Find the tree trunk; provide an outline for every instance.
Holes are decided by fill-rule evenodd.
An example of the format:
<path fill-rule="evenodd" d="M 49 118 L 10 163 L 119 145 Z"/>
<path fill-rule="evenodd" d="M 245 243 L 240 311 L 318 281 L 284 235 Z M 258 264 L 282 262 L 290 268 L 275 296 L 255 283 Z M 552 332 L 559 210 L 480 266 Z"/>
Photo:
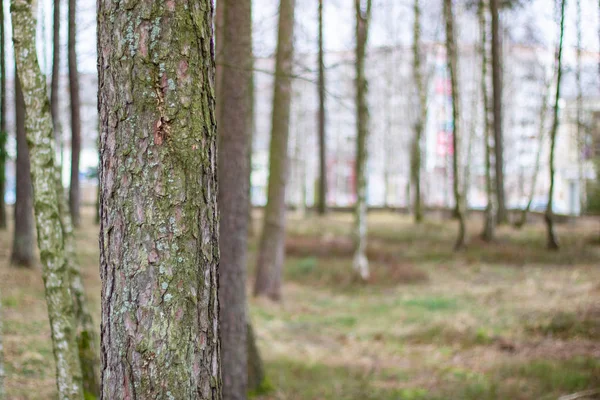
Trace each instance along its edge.
<path fill-rule="evenodd" d="M 122 3 L 102 0 L 98 4 L 98 46 L 101 183 L 100 265 L 102 284 L 102 398 L 110 399 L 221 399 L 221 375 L 219 335 L 218 270 L 219 258 L 216 166 L 217 162 L 215 99 L 214 94 L 213 1 L 201 0 L 194 3 L 144 0 L 127 5 L 127 12 Z"/>
<path fill-rule="evenodd" d="M 285 192 L 288 175 L 289 160 L 288 151 L 289 129 L 291 94 L 291 80 L 293 56 L 293 41 L 295 0 L 281 0 L 279 11 L 279 26 L 275 73 L 269 165 L 268 200 L 265 210 L 262 235 L 260 241 L 257 265 L 257 273 L 254 288 L 254 295 L 259 296 L 263 295 L 278 301 L 281 297 L 282 270 L 285 256 Z"/>
<path fill-rule="evenodd" d="M 325 97 L 326 93 L 325 78 L 324 53 L 323 18 L 323 4 L 324 0 L 319 0 L 318 11 L 318 89 L 319 103 L 318 120 L 319 142 L 319 184 L 318 213 L 323 216 L 327 211 L 327 151 L 326 130 Z"/>
<path fill-rule="evenodd" d="M 265 391 L 268 391 L 265 374 L 264 367 L 256 341 L 256 339 L 251 322 L 247 321 L 247 371 L 248 389 L 250 393 L 259 394 Z"/>
<path fill-rule="evenodd" d="M 41 257 L 43 278 L 45 285 L 54 354 L 56 365 L 58 394 L 60 399 L 83 399 L 81 369 L 77 353 L 77 348 L 74 325 L 73 302 L 69 292 L 69 278 L 68 265 L 65 256 L 63 235 L 59 211 L 55 171 L 56 167 L 51 115 L 49 111 L 49 102 L 46 92 L 46 81 L 37 62 L 35 38 L 36 23 L 30 0 L 13 0 L 11 4 L 14 48 L 19 81 L 22 85 L 22 90 L 26 112 L 26 125 L 31 163 L 31 176 L 34 189 L 38 245 Z"/>
<path fill-rule="evenodd" d="M 559 116 L 559 105 L 561 84 L 562 72 L 562 60 L 565 14 L 566 0 L 561 0 L 560 25 L 560 31 L 555 61 L 556 63 L 556 92 L 554 104 L 553 123 L 550 138 L 550 156 L 549 160 L 550 172 L 550 187 L 548 197 L 548 202 L 545 214 L 545 219 L 547 227 L 547 244 L 549 249 L 558 251 L 559 247 L 558 239 L 554 231 L 553 200 L 555 179 L 555 164 L 554 166 L 556 138 L 560 121 Z"/>
<path fill-rule="evenodd" d="M 79 79 L 77 67 L 76 46 L 76 6 L 77 0 L 68 0 L 68 62 L 69 76 L 70 98 L 71 124 L 71 170 L 69 196 L 69 205 L 73 224 L 76 228 L 80 226 L 80 195 L 79 172 L 79 166 L 81 146 L 81 127 L 80 106 Z"/>
<path fill-rule="evenodd" d="M 458 77 L 458 56 L 456 47 L 454 27 L 454 17 L 452 7 L 452 0 L 444 0 L 444 11 L 446 30 L 446 39 L 447 67 L 449 72 L 451 85 L 452 97 L 453 135 L 453 155 L 452 159 L 453 177 L 453 187 L 455 202 L 455 211 L 459 224 L 459 229 L 457 239 L 454 246 L 454 250 L 459 250 L 465 247 L 466 241 L 466 229 L 464 205 L 460 182 L 459 159 L 459 154 L 460 146 L 459 142 L 460 134 L 460 103 Z"/>
<path fill-rule="evenodd" d="M 217 93 L 220 110 L 218 122 L 219 130 L 219 205 L 221 214 L 220 231 L 219 302 L 221 306 L 220 320 L 221 326 L 221 349 L 223 388 L 223 399 L 228 400 L 246 399 L 248 389 L 247 352 L 247 337 L 246 262 L 249 207 L 248 196 L 248 151 L 252 129 L 252 33 L 251 0 L 218 0 L 217 9 L 225 6 L 221 37 L 217 40 L 221 44 L 223 65 L 220 85 Z"/>
<path fill-rule="evenodd" d="M 30 160 L 29 151 L 27 143 L 25 121 L 25 107 L 21 85 L 15 69 L 15 111 L 17 152 L 16 163 L 16 199 L 14 207 L 14 229 L 13 244 L 11 256 L 11 264 L 26 267 L 32 267 L 35 259 L 34 248 L 35 239 L 34 234 L 33 201 L 33 195 L 32 180 L 30 172 Z"/>
<path fill-rule="evenodd" d="M 7 152 L 6 147 L 8 135 L 6 127 L 6 68 L 5 35 L 4 12 L 4 6 L 3 2 L 0 2 L 0 229 L 6 229 L 7 225 L 7 219 L 5 199 L 6 183 L 6 174 L 5 169 L 7 158 Z"/>
<path fill-rule="evenodd" d="M 61 135 L 59 111 L 60 107 L 59 102 L 60 98 L 59 94 L 60 76 L 60 66 L 61 44 L 60 37 L 61 15 L 61 0 L 54 0 L 53 29 L 53 44 L 52 67 L 51 94 L 51 111 L 53 122 L 53 127 L 55 139 L 59 149 L 61 145 Z"/>
<path fill-rule="evenodd" d="M 353 262 L 353 267 L 363 280 L 368 280 L 370 275 L 369 264 L 366 253 L 367 243 L 367 201 L 366 197 L 367 187 L 367 175 L 366 166 L 368 157 L 367 144 L 369 129 L 369 113 L 367 99 L 368 84 L 365 72 L 365 59 L 372 5 L 372 0 L 366 0 L 366 4 L 363 5 L 361 0 L 355 0 L 356 26 L 356 106 L 357 129 L 355 173 L 356 179 L 355 232 L 355 250 Z"/>
<path fill-rule="evenodd" d="M 488 42 L 487 33 L 486 13 L 485 0 L 480 0 L 478 8 L 479 25 L 481 37 L 481 89 L 483 104 L 483 115 L 485 170 L 485 184 L 487 203 L 484 214 L 484 227 L 480 237 L 485 241 L 489 242 L 493 241 L 495 236 L 494 193 L 494 182 L 492 176 L 492 157 L 490 120 L 490 103 L 488 85 L 488 53 L 487 46 Z"/>
<path fill-rule="evenodd" d="M 427 105 L 427 89 L 424 83 L 421 61 L 422 54 L 421 51 L 421 10 L 419 0 L 414 0 L 413 49 L 413 72 L 418 98 L 418 108 L 417 121 L 415 125 L 415 134 L 412 145 L 411 154 L 411 166 L 412 178 L 414 189 L 414 216 L 416 224 L 423 221 L 423 215 L 421 195 L 421 171 L 422 163 L 421 159 L 422 137 L 427 121 L 428 108 Z"/>
<path fill-rule="evenodd" d="M 492 69 L 493 91 L 493 114 L 494 136 L 495 164 L 495 175 L 497 206 L 497 221 L 500 225 L 506 223 L 508 219 L 505 202 L 504 179 L 503 141 L 502 122 L 502 113 L 503 109 L 502 104 L 502 91 L 503 87 L 502 78 L 502 61 L 499 14 L 499 0 L 490 0 L 490 4 L 492 35 Z"/>

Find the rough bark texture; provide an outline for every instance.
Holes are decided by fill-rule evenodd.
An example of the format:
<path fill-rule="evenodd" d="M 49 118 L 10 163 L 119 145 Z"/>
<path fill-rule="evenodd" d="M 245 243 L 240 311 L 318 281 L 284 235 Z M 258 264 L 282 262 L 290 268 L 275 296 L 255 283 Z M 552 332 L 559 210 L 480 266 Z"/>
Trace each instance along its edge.
<path fill-rule="evenodd" d="M 285 191 L 288 178 L 289 159 L 288 150 L 290 112 L 291 98 L 291 80 L 293 56 L 293 43 L 295 0 L 281 0 L 279 10 L 279 23 L 275 73 L 269 165 L 268 194 L 268 200 L 265 209 L 262 234 L 259 246 L 257 265 L 257 271 L 254 289 L 254 296 L 266 296 L 273 300 L 279 300 L 281 296 L 281 288 L 282 272 L 285 255 Z"/>
<path fill-rule="evenodd" d="M 84 395 L 87 400 L 99 398 L 100 394 L 100 367 L 99 350 L 97 346 L 97 338 L 96 329 L 89 309 L 84 286 L 76 256 L 72 221 L 68 206 L 68 198 L 63 188 L 60 167 L 56 167 L 55 172 L 55 177 L 59 211 L 64 242 L 65 255 L 69 277 L 69 285 L 73 301 L 76 326 L 76 338 L 82 373 Z"/>
<path fill-rule="evenodd" d="M 16 199 L 14 207 L 14 220 L 13 245 L 11 255 L 11 264 L 26 267 L 32 267 L 35 259 L 34 247 L 35 243 L 34 230 L 33 203 L 33 195 L 32 180 L 30 172 L 30 160 L 29 151 L 27 143 L 25 121 L 25 106 L 20 81 L 17 77 L 15 80 L 15 111 L 17 152 L 16 163 Z"/>
<path fill-rule="evenodd" d="M 6 207 L 4 195 L 5 195 L 6 184 L 5 167 L 7 159 L 6 146 L 8 134 L 6 127 L 6 68 L 5 45 L 4 3 L 0 1 L 0 229 L 6 229 L 7 225 L 7 220 Z"/>
<path fill-rule="evenodd" d="M 238 400 L 245 399 L 247 395 L 247 316 L 246 283 L 247 239 L 249 208 L 248 152 L 252 128 L 252 35 L 251 0 L 218 0 L 217 9 L 225 7 L 221 36 L 216 41 L 221 44 L 223 65 L 217 98 L 219 105 L 218 133 L 219 139 L 218 156 L 219 176 L 220 242 L 219 293 L 221 333 L 223 393 L 224 400 Z"/>
<path fill-rule="evenodd" d="M 427 103 L 427 89 L 423 79 L 423 75 L 421 59 L 422 55 L 421 50 L 421 9 L 419 0 L 414 0 L 413 46 L 413 74 L 417 91 L 418 101 L 417 119 L 414 129 L 414 135 L 411 152 L 411 169 L 412 181 L 414 189 L 413 200 L 413 211 L 416 224 L 422 222 L 423 218 L 423 213 L 421 195 L 421 169 L 422 163 L 421 159 L 422 149 L 422 137 L 426 126 L 428 110 Z"/>
<path fill-rule="evenodd" d="M 444 0 L 444 12 L 446 32 L 446 39 L 447 67 L 449 72 L 452 92 L 453 140 L 453 154 L 452 158 L 453 178 L 453 187 L 455 202 L 455 211 L 459 226 L 459 230 L 454 247 L 455 251 L 464 248 L 466 243 L 466 233 L 464 203 L 460 182 L 459 160 L 460 146 L 459 140 L 461 132 L 460 129 L 460 102 L 458 78 L 458 56 L 456 47 L 454 27 L 454 16 L 452 6 L 452 0 Z"/>
<path fill-rule="evenodd" d="M 60 37 L 61 15 L 61 0 L 54 0 L 53 23 L 53 44 L 52 67 L 51 92 L 50 98 L 51 106 L 51 111 L 53 122 L 54 135 L 59 148 L 61 145 L 61 140 L 59 116 L 59 100 L 60 66 L 61 44 Z"/>
<path fill-rule="evenodd" d="M 503 140 L 502 124 L 503 122 L 502 115 L 503 110 L 502 103 L 502 91 L 503 87 L 502 78 L 502 61 L 500 31 L 499 10 L 499 0 L 490 0 L 491 21 L 492 35 L 492 70 L 493 92 L 493 114 L 494 136 L 495 164 L 495 175 L 497 206 L 497 222 L 501 224 L 506 223 L 508 219 L 505 202 L 504 179 Z"/>
<path fill-rule="evenodd" d="M 363 280 L 367 280 L 370 276 L 368 259 L 366 254 L 367 240 L 367 204 L 366 200 L 367 184 L 367 174 L 366 167 L 368 156 L 367 147 L 369 128 L 369 113 L 367 99 L 368 84 L 365 72 L 365 59 L 372 5 L 372 0 L 366 0 L 365 4 L 360 0 L 355 0 L 356 24 L 355 28 L 356 42 L 355 55 L 356 81 L 356 125 L 357 129 L 355 170 L 356 182 L 355 224 L 354 231 L 355 250 L 353 262 L 353 267 Z"/>
<path fill-rule="evenodd" d="M 80 195 L 79 172 L 79 165 L 81 146 L 81 125 L 80 106 L 79 79 L 77 67 L 76 46 L 76 6 L 77 0 L 68 0 L 68 59 L 70 98 L 71 124 L 71 170 L 69 194 L 69 204 L 73 225 L 78 228 L 80 224 Z"/>
<path fill-rule="evenodd" d="M 102 287 L 102 399 L 221 399 L 218 285 L 219 245 L 218 241 L 216 123 L 214 89 L 213 4 L 211 0 L 188 2 L 141 0 L 133 3 L 99 0 L 98 5 L 98 47 L 101 177 L 102 194 L 101 199 L 100 256 Z"/>
<path fill-rule="evenodd" d="M 492 138 L 490 134 L 491 130 L 490 121 L 490 103 L 488 85 L 488 60 L 487 45 L 488 41 L 487 34 L 486 9 L 484 0 L 480 0 L 478 9 L 479 25 L 481 40 L 481 89 L 483 104 L 483 129 L 485 164 L 485 184 L 487 203 L 484 214 L 484 227 L 480 237 L 485 241 L 490 242 L 494 240 L 495 230 L 495 215 L 494 211 L 495 207 L 494 188 L 494 182 L 492 176 L 492 153 L 491 142 Z"/>
<path fill-rule="evenodd" d="M 318 9 L 318 92 L 319 100 L 318 121 L 319 143 L 319 184 L 318 213 L 322 215 L 327 212 L 327 157 L 326 134 L 325 93 L 326 95 L 325 87 L 324 45 L 323 24 L 323 6 L 324 0 L 319 0 Z"/>
<path fill-rule="evenodd" d="M 75 337 L 73 305 L 69 290 L 69 275 L 64 249 L 64 241 L 59 211 L 55 177 L 55 153 L 49 101 L 46 92 L 46 80 L 39 67 L 36 53 L 35 34 L 36 24 L 31 0 L 13 0 L 11 6 L 14 45 L 18 76 L 23 90 L 26 113 L 26 129 L 31 161 L 31 174 L 34 190 L 34 198 L 38 245 L 40 251 L 54 354 L 56 363 L 58 394 L 60 399 L 82 399 L 83 395 L 80 366 Z"/>
<path fill-rule="evenodd" d="M 554 103 L 552 128 L 550 134 L 550 155 L 549 159 L 550 181 L 550 186 L 547 206 L 545 214 L 545 219 L 547 227 L 547 245 L 550 250 L 558 250 L 559 246 L 558 239 L 554 231 L 553 200 L 555 180 L 555 164 L 554 166 L 556 138 L 560 121 L 559 114 L 559 105 L 562 74 L 562 64 L 563 44 L 565 17 L 566 0 L 561 0 L 561 4 L 559 37 L 555 60 L 556 66 L 556 89 Z"/>

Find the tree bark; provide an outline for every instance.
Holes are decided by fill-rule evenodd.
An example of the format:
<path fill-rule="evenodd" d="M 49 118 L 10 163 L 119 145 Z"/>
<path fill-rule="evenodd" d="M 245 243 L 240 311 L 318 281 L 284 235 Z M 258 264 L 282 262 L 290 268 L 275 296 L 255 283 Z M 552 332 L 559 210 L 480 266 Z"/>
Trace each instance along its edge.
<path fill-rule="evenodd" d="M 319 0 L 318 9 L 318 90 L 319 102 L 318 121 L 319 143 L 319 184 L 318 213 L 323 216 L 327 211 L 327 152 L 326 129 L 326 116 L 325 111 L 326 91 L 324 57 L 323 13 L 323 6 L 324 0 Z"/>
<path fill-rule="evenodd" d="M 24 267 L 33 267 L 35 258 L 34 247 L 35 240 L 34 233 L 33 200 L 33 193 L 32 180 L 30 170 L 30 159 L 26 136 L 25 115 L 25 107 L 21 85 L 17 73 L 17 68 L 15 68 L 15 111 L 17 152 L 16 163 L 16 199 L 14 207 L 14 229 L 13 244 L 11 256 L 11 264 Z"/>
<path fill-rule="evenodd" d="M 201 0 L 192 3 L 144 0 L 129 4 L 103 0 L 98 3 L 98 47 L 101 183 L 100 259 L 102 286 L 102 399 L 221 399 L 221 369 L 219 335 L 218 270 L 219 258 L 216 166 L 217 162 L 215 98 L 214 94 L 213 1 Z"/>
<path fill-rule="evenodd" d="M 423 219 L 423 215 L 421 195 L 421 171 L 422 163 L 421 159 L 422 147 L 422 137 L 427 121 L 428 108 L 427 105 L 427 89 L 424 83 L 421 60 L 421 10 L 419 0 L 414 0 L 413 48 L 413 74 L 417 91 L 418 101 L 418 108 L 417 119 L 414 130 L 414 137 L 411 150 L 411 172 L 414 190 L 414 205 L 413 209 L 414 217 L 416 223 L 421 223 Z"/>
<path fill-rule="evenodd" d="M 70 99 L 71 123 L 71 170 L 69 194 L 69 205 L 73 224 L 76 228 L 80 226 L 80 194 L 79 171 L 79 166 L 81 147 L 81 125 L 80 106 L 79 79 L 77 67 L 76 44 L 76 6 L 77 0 L 68 0 L 68 56 Z"/>
<path fill-rule="evenodd" d="M 490 134 L 491 130 L 490 117 L 490 103 L 488 85 L 488 54 L 487 45 L 488 41 L 487 34 L 486 11 L 485 0 L 480 0 L 478 9 L 479 25 L 481 37 L 481 90 L 483 102 L 483 116 L 485 168 L 485 180 L 487 203 L 484 214 L 484 227 L 480 237 L 485 241 L 490 242 L 494 240 L 495 232 L 495 228 L 494 201 L 494 182 L 492 176 L 492 149 L 490 143 L 492 139 Z"/>
<path fill-rule="evenodd" d="M 355 242 L 355 250 L 353 264 L 355 270 L 364 281 L 370 277 L 369 264 L 366 254 L 367 240 L 367 201 L 366 197 L 367 187 L 367 175 L 366 166 L 368 158 L 367 145 L 369 130 L 369 113 L 367 99 L 368 84 L 365 72 L 365 59 L 372 5 L 372 0 L 366 0 L 366 4 L 363 5 L 361 0 L 355 0 L 356 26 L 356 63 L 356 107 L 357 129 L 355 169 L 356 183 L 355 226 L 354 230 Z"/>
<path fill-rule="evenodd" d="M 219 302 L 221 306 L 220 320 L 221 326 L 223 396 L 224 400 L 237 400 L 246 399 L 248 389 L 247 352 L 247 321 L 246 276 L 248 217 L 249 217 L 248 162 L 249 145 L 252 132 L 252 25 L 250 0 L 218 0 L 217 9 L 225 6 L 221 37 L 217 40 L 221 44 L 223 65 L 221 72 L 221 81 L 217 93 L 220 110 L 218 122 L 219 130 L 219 196 L 218 200 L 221 214 L 220 231 Z"/>
<path fill-rule="evenodd" d="M 499 14 L 499 0 L 490 0 L 490 4 L 492 35 L 492 70 L 493 92 L 493 112 L 495 163 L 495 175 L 497 206 L 497 221 L 500 225 L 506 223 L 508 219 L 505 202 L 504 178 L 503 139 L 502 122 L 503 124 L 502 115 L 503 111 L 502 102 L 503 97 L 502 92 L 503 87 L 502 78 L 502 61 Z"/>
<path fill-rule="evenodd" d="M 36 25 L 31 2 L 27 0 L 13 0 L 11 6 L 14 45 L 18 76 L 21 85 L 26 112 L 26 128 L 31 160 L 31 176 L 34 188 L 35 205 L 38 245 L 40 252 L 56 367 L 58 394 L 60 399 L 82 399 L 83 395 L 80 363 L 77 354 L 77 346 L 75 337 L 73 304 L 69 291 L 69 277 L 67 261 L 65 256 L 63 235 L 59 211 L 55 177 L 55 157 L 51 115 L 49 109 L 49 102 L 46 92 L 46 80 L 39 67 L 36 53 L 35 34 Z"/>
<path fill-rule="evenodd" d="M 285 255 L 285 191 L 288 178 L 289 160 L 288 149 L 291 94 L 291 77 L 292 71 L 295 0 L 280 0 L 279 23 L 275 73 L 269 165 L 268 200 L 265 210 L 262 233 L 259 247 L 256 276 L 254 291 L 254 296 L 266 296 L 273 300 L 279 300 L 281 296 L 281 289 L 282 273 Z"/>
<path fill-rule="evenodd" d="M 550 250 L 559 250 L 559 244 L 554 228 L 553 205 L 553 200 L 555 180 L 555 164 L 554 166 L 556 138 L 560 121 L 559 114 L 559 107 L 562 72 L 562 63 L 563 43 L 565 19 L 565 14 L 566 0 L 561 0 L 560 25 L 560 30 L 558 44 L 555 61 L 556 65 L 556 93 L 554 101 L 553 122 L 550 138 L 550 155 L 549 159 L 550 173 L 550 186 L 547 206 L 545 214 L 545 219 L 547 227 L 547 245 Z"/>
<path fill-rule="evenodd" d="M 7 219 L 5 199 L 6 183 L 6 176 L 5 169 L 7 158 L 7 152 L 6 148 L 8 133 L 6 127 L 6 68 L 5 35 L 4 12 L 4 6 L 3 2 L 0 2 L 0 229 L 6 229 L 7 225 Z"/>
<path fill-rule="evenodd" d="M 59 114 L 60 105 L 59 104 L 60 66 L 61 44 L 60 37 L 61 15 L 61 0 L 54 0 L 53 29 L 53 44 L 52 67 L 51 92 L 51 111 L 53 122 L 53 127 L 55 139 L 59 148 L 61 145 L 61 140 Z"/>
<path fill-rule="evenodd" d="M 458 235 L 454 247 L 455 250 L 459 250 L 465 247 L 466 241 L 466 229 L 464 205 L 460 182 L 459 157 L 460 145 L 459 140 L 461 132 L 460 129 L 460 102 L 458 76 L 458 56 L 456 47 L 454 27 L 454 17 L 452 7 L 452 0 L 444 0 L 444 11 L 446 30 L 446 38 L 447 66 L 450 77 L 452 96 L 453 133 L 452 137 L 453 149 L 452 165 L 453 171 L 453 187 L 455 202 L 455 211 L 459 226 Z"/>

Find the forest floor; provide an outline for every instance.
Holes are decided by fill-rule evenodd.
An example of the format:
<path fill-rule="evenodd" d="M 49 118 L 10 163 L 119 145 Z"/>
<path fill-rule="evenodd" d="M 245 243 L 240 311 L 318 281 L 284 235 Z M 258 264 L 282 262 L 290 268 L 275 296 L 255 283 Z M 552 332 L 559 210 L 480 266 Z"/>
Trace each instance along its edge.
<path fill-rule="evenodd" d="M 291 212 L 289 219 L 283 302 L 275 304 L 263 299 L 251 299 L 251 315 L 273 390 L 260 399 L 404 399 L 409 400 L 474 399 L 556 399 L 563 395 L 600 388 L 600 246 L 597 241 L 600 225 L 591 219 L 557 227 L 563 248 L 557 253 L 545 250 L 545 231 L 540 223 L 517 230 L 507 226 L 499 229 L 496 242 L 488 245 L 476 237 L 480 224 L 473 217 L 469 249 L 459 253 L 451 252 L 456 222 L 431 220 L 416 227 L 408 216 L 379 212 L 369 214 L 369 255 L 372 271 L 372 281 L 362 284 L 352 272 L 351 213 L 332 213 L 322 218 L 311 216 L 304 219 Z M 0 231 L 0 285 L 3 309 L 3 333 L 7 399 L 55 399 L 54 366 L 40 269 L 26 270 L 9 267 L 11 232 Z M 98 227 L 92 224 L 92 209 L 85 209 L 84 225 L 77 233 L 78 254 L 94 314 L 99 323 Z M 256 263 L 256 235 L 250 241 L 249 265 Z M 260 222 L 258 212 L 255 216 L 255 232 Z"/>

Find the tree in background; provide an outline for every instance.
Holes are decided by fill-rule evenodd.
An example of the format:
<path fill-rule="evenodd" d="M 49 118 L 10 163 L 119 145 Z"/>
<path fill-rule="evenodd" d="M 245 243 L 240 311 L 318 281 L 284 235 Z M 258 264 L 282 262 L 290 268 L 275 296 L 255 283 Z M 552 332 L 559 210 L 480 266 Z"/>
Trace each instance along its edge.
<path fill-rule="evenodd" d="M 69 289 L 69 273 L 65 254 L 63 233 L 61 224 L 55 178 L 56 167 L 51 115 L 49 111 L 49 102 L 46 92 L 46 80 L 39 67 L 36 52 L 36 21 L 33 14 L 33 4 L 27 0 L 13 0 L 11 7 L 14 45 L 18 76 L 18 80 L 21 84 L 25 111 L 25 121 L 31 160 L 31 176 L 34 188 L 35 206 L 38 244 L 42 263 L 42 270 L 56 366 L 58 395 L 60 399 L 82 399 L 83 395 L 80 364 L 77 354 L 77 348 L 74 325 L 73 303 Z"/>
<path fill-rule="evenodd" d="M 421 37 L 421 9 L 419 0 L 414 0 L 413 45 L 413 74 L 417 91 L 418 103 L 417 119 L 414 128 L 414 137 L 411 150 L 411 177 L 414 189 L 413 206 L 414 219 L 417 224 L 423 221 L 423 209 L 421 193 L 422 143 L 426 125 L 428 112 L 427 99 L 427 88 L 423 78 L 423 69 L 421 62 L 423 55 L 421 50 L 422 46 Z"/>
<path fill-rule="evenodd" d="M 502 127 L 503 123 L 502 91 L 503 87 L 502 76 L 502 61 L 499 13 L 499 4 L 500 0 L 490 0 L 491 26 L 491 31 L 492 41 L 491 45 L 492 53 L 492 61 L 493 109 L 494 143 L 495 157 L 495 177 L 497 205 L 497 222 L 500 224 L 506 223 L 508 219 L 505 200 L 504 181 L 503 135 Z"/>
<path fill-rule="evenodd" d="M 81 125 L 80 106 L 79 79 L 77 67 L 76 42 L 76 12 L 77 0 L 68 0 L 68 58 L 70 101 L 71 121 L 71 167 L 69 197 L 69 205 L 72 217 L 73 225 L 78 228 L 80 224 L 80 194 L 79 171 L 79 166 L 81 147 Z"/>
<path fill-rule="evenodd" d="M 14 221 L 13 244 L 11 256 L 11 264 L 19 266 L 32 267 L 35 259 L 34 246 L 35 241 L 34 232 L 34 220 L 32 211 L 33 207 L 33 194 L 32 181 L 30 171 L 30 159 L 26 136 L 25 105 L 20 81 L 15 66 L 15 113 L 16 135 L 16 147 L 17 151 L 16 162 L 16 199 L 14 209 Z"/>
<path fill-rule="evenodd" d="M 365 60 L 372 6 L 372 1 L 368 0 L 364 2 L 360 0 L 355 0 L 356 26 L 355 34 L 356 38 L 356 59 L 355 63 L 356 73 L 356 123 L 357 129 L 355 170 L 356 186 L 355 225 L 354 229 L 355 243 L 355 252 L 353 262 L 353 267 L 363 280 L 367 280 L 370 276 L 368 259 L 366 254 L 367 242 L 367 201 L 366 197 L 367 187 L 367 175 L 366 166 L 368 157 L 367 144 L 369 129 L 369 113 L 367 99 L 368 84 L 365 72 Z"/>
<path fill-rule="evenodd" d="M 466 228 L 464 202 L 460 182 L 459 159 L 460 142 L 459 141 L 461 132 L 460 127 L 460 103 L 458 75 L 458 57 L 456 45 L 456 38 L 454 28 L 454 16 L 452 6 L 452 0 L 444 0 L 444 4 L 443 9 L 444 13 L 446 37 L 446 53 L 447 67 L 449 72 L 452 95 L 452 105 L 453 127 L 452 143 L 453 149 L 452 161 L 453 175 L 453 187 L 455 202 L 455 211 L 459 224 L 459 229 L 457 238 L 454 247 L 455 250 L 459 250 L 465 247 L 466 243 Z"/>
<path fill-rule="evenodd" d="M 555 154 L 556 138 L 560 121 L 559 114 L 559 106 L 561 89 L 562 69 L 563 42 L 564 34 L 565 16 L 566 0 L 560 0 L 560 12 L 559 35 L 558 43 L 556 51 L 555 63 L 556 77 L 556 87 L 553 114 L 553 122 L 550 134 L 550 153 L 549 157 L 550 185 L 548 196 L 548 201 L 545 214 L 545 218 L 547 229 L 547 245 L 550 250 L 559 250 L 559 244 L 554 228 L 553 203 L 555 180 Z"/>
<path fill-rule="evenodd" d="M 273 300 L 279 300 L 281 296 L 281 289 L 282 273 L 285 255 L 285 234 L 286 216 L 285 191 L 288 178 L 289 157 L 288 152 L 289 131 L 290 129 L 291 81 L 294 46 L 293 48 L 295 0 L 281 0 L 279 10 L 279 21 L 274 84 L 272 120 L 269 162 L 269 172 L 267 198 L 267 204 L 264 211 L 263 228 L 259 246 L 254 292 L 254 296 L 266 296 Z"/>
<path fill-rule="evenodd" d="M 324 57 L 323 13 L 323 6 L 324 0 L 319 0 L 318 7 L 318 92 L 319 100 L 318 121 L 319 143 L 319 182 L 318 205 L 318 212 L 322 215 L 327 212 L 327 152 L 326 129 L 326 112 L 325 114 L 326 91 Z"/>
<path fill-rule="evenodd" d="M 495 201 L 494 194 L 494 182 L 492 176 L 492 138 L 490 134 L 491 130 L 490 117 L 491 113 L 488 84 L 488 52 L 487 48 L 488 40 L 487 35 L 486 8 L 485 0 L 480 0 L 478 7 L 479 26 L 481 38 L 481 86 L 483 113 L 483 129 L 485 165 L 485 182 L 486 198 L 487 202 L 484 214 L 484 227 L 481 236 L 482 240 L 489 242 L 494 239 L 495 221 L 494 205 Z"/>
<path fill-rule="evenodd" d="M 144 0 L 127 5 L 127 13 L 122 3 L 103 1 L 98 3 L 98 51 L 101 175 L 100 259 L 102 284 L 102 399 L 221 399 L 221 364 L 219 336 L 218 266 L 219 262 L 217 191 L 217 138 L 214 89 L 213 30 L 213 0 L 200 0 L 193 3 Z"/>
<path fill-rule="evenodd" d="M 5 199 L 6 183 L 6 178 L 5 167 L 7 159 L 7 152 L 6 148 L 8 135 L 6 127 L 6 63 L 5 40 L 4 9 L 4 5 L 2 1 L 0 1 L 0 229 L 6 229 L 7 225 L 7 219 Z"/>

